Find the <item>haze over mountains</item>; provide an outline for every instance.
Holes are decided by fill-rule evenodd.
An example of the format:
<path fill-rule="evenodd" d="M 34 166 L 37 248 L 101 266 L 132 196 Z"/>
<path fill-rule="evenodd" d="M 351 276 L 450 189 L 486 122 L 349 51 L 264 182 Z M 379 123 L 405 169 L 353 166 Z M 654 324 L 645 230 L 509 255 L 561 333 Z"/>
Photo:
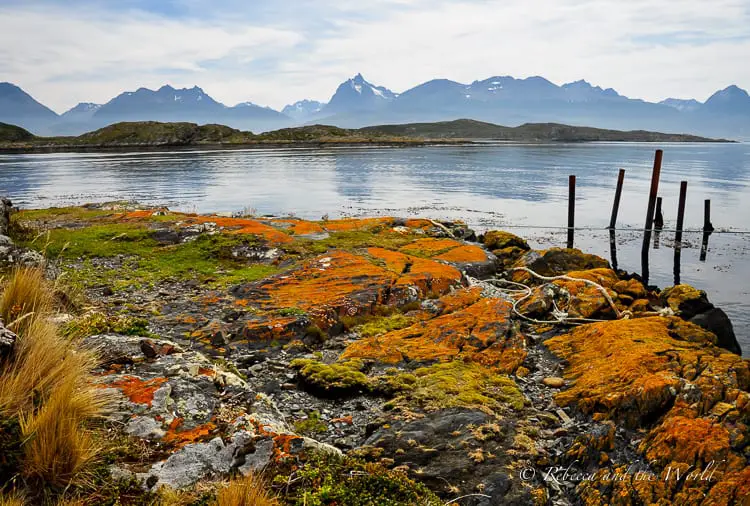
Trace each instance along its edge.
<path fill-rule="evenodd" d="M 105 104 L 82 103 L 60 116 L 14 85 L 0 82 L 0 121 L 21 126 L 39 135 L 76 135 L 120 121 L 187 121 L 201 124 L 218 123 L 245 130 L 259 132 L 303 124 L 321 123 L 349 128 L 357 128 L 377 124 L 443 121 L 465 118 L 512 126 L 530 122 L 551 122 L 623 130 L 639 129 L 745 140 L 750 139 L 750 97 L 746 91 L 734 85 L 716 92 L 704 103 L 694 100 L 669 99 L 656 103 L 624 97 L 611 88 L 604 89 L 582 80 L 559 86 L 541 77 L 518 79 L 508 76 L 497 76 L 467 84 L 441 79 L 432 80 L 401 93 L 368 82 L 360 73 L 339 86 L 328 103 L 303 99 L 278 111 L 249 102 L 229 106 L 219 103 L 198 87 L 178 89 L 166 85 L 154 91 L 144 88 L 120 94 Z"/>

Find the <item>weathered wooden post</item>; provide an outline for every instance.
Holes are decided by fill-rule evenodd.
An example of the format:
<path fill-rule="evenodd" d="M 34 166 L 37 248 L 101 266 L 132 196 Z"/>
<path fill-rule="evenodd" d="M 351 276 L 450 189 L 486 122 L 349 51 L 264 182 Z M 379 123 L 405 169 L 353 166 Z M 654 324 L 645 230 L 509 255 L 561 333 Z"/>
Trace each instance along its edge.
<path fill-rule="evenodd" d="M 687 185 L 687 181 L 681 181 L 680 189 L 675 236 L 674 253 L 674 285 L 680 285 L 680 279 L 682 236 L 684 221 L 684 216 L 686 200 Z"/>
<path fill-rule="evenodd" d="M 711 214 L 711 203 L 710 199 L 706 199 L 704 203 L 704 222 L 703 231 L 713 232 L 714 228 L 711 222 L 710 216 Z"/>
<path fill-rule="evenodd" d="M 699 261 L 705 261 L 707 256 L 707 251 L 709 238 L 714 229 L 710 219 L 710 199 L 706 199 L 704 203 L 704 221 L 702 243 Z"/>
<path fill-rule="evenodd" d="M 573 248 L 574 242 L 575 211 L 575 197 L 576 175 L 569 175 L 569 188 L 568 223 L 567 248 Z"/>
<path fill-rule="evenodd" d="M 648 285 L 649 273 L 648 259 L 654 213 L 656 204 L 661 167 L 663 156 L 663 150 L 657 149 L 655 154 L 647 212 L 646 220 L 644 230 L 644 239 L 642 247 L 642 275 L 644 284 Z"/>
<path fill-rule="evenodd" d="M 619 171 L 616 189 L 612 212 L 609 227 L 610 229 L 614 229 L 616 225 L 617 218 L 622 191 L 625 173 L 625 169 L 620 169 Z"/>
<path fill-rule="evenodd" d="M 609 235 L 610 247 L 611 261 L 613 270 L 617 271 L 618 269 L 617 251 L 616 240 L 616 233 L 615 228 L 609 228 Z"/>
<path fill-rule="evenodd" d="M 656 207 L 654 221 L 654 249 L 659 249 L 660 245 L 660 235 L 664 225 L 664 221 L 662 211 L 662 197 L 657 197 Z"/>

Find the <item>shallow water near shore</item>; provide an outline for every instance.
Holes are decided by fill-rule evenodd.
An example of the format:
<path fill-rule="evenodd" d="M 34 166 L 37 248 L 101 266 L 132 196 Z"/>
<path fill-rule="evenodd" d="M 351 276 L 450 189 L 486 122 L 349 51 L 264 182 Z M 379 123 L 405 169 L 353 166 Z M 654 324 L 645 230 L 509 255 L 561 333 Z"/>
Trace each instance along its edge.
<path fill-rule="evenodd" d="M 664 199 L 665 229 L 674 228 L 680 180 L 689 181 L 685 229 L 699 231 L 703 220 L 703 199 L 712 199 L 712 221 L 717 231 L 710 238 L 706 261 L 699 261 L 701 233 L 685 233 L 680 272 L 682 281 L 708 291 L 710 300 L 730 315 L 745 356 L 750 356 L 750 234 L 740 232 L 750 229 L 750 144 L 675 144 L 659 145 L 635 143 L 563 144 L 491 144 L 400 148 L 257 149 L 222 151 L 163 151 L 147 153 L 105 153 L 0 155 L 0 194 L 9 195 L 21 207 L 44 207 L 124 199 L 150 204 L 164 204 L 176 210 L 196 212 L 249 212 L 317 219 L 322 216 L 361 215 L 424 216 L 463 220 L 479 231 L 502 227 L 528 238 L 534 247 L 564 246 L 566 233 L 558 228 L 566 224 L 568 174 L 578 175 L 576 213 L 578 226 L 599 229 L 577 231 L 575 246 L 610 259 L 609 235 L 603 228 L 608 224 L 618 169 L 627 169 L 618 223 L 618 267 L 640 273 L 642 235 L 637 229 L 643 226 L 654 150 L 661 147 L 665 152 L 659 195 Z M 673 284 L 673 232 L 663 232 L 659 248 L 650 251 L 650 283 L 664 287 Z"/>

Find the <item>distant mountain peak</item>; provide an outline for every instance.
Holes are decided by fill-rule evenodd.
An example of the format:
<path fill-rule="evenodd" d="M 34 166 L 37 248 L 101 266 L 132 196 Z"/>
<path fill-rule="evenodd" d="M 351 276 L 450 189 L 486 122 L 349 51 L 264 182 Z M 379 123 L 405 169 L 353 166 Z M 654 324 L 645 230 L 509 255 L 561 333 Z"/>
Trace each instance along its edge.
<path fill-rule="evenodd" d="M 667 98 L 667 99 L 660 101 L 659 104 L 671 107 L 680 111 L 686 112 L 690 112 L 698 110 L 702 105 L 702 103 L 694 99 L 687 99 Z"/>
<path fill-rule="evenodd" d="M 348 112 L 368 110 L 375 110 L 394 100 L 399 95 L 384 87 L 375 85 L 369 82 L 363 77 L 361 73 L 358 74 L 339 85 L 335 93 L 324 109 L 328 112 Z"/>
<path fill-rule="evenodd" d="M 284 107 L 281 112 L 286 115 L 298 121 L 303 121 L 321 112 L 326 104 L 313 100 L 304 99 Z"/>

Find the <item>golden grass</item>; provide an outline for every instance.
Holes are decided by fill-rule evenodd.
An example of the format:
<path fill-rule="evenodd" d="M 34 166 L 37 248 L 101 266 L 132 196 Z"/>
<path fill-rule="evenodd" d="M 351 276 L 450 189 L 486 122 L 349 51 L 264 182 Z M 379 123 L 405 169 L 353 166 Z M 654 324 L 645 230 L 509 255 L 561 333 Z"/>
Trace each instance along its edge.
<path fill-rule="evenodd" d="M 247 476 L 230 481 L 228 485 L 218 491 L 216 502 L 216 506 L 278 506 L 279 503 L 277 499 L 271 495 L 262 479 L 256 475 L 251 473 Z"/>
<path fill-rule="evenodd" d="M 27 503 L 22 496 L 16 493 L 8 495 L 0 493 L 0 506 L 26 506 Z"/>
<path fill-rule="evenodd" d="M 96 456 L 98 450 L 87 427 L 93 419 L 102 415 L 109 401 L 109 395 L 89 383 L 90 373 L 96 365 L 96 358 L 93 352 L 81 348 L 80 344 L 62 337 L 55 326 L 48 321 L 53 305 L 52 287 L 40 269 L 23 268 L 16 271 L 0 297 L 0 313 L 18 335 L 12 358 L 0 367 L 0 416 L 19 419 L 22 436 L 22 456 L 18 472 L 30 482 L 62 487 L 72 482 Z"/>
<path fill-rule="evenodd" d="M 22 267 L 15 270 L 11 278 L 5 285 L 0 301 L 0 317 L 7 327 L 17 333 L 22 332 L 34 317 L 42 314 L 46 315 L 50 313 L 54 305 L 53 289 L 50 282 L 45 279 L 44 272 L 41 268 L 31 267 Z"/>

